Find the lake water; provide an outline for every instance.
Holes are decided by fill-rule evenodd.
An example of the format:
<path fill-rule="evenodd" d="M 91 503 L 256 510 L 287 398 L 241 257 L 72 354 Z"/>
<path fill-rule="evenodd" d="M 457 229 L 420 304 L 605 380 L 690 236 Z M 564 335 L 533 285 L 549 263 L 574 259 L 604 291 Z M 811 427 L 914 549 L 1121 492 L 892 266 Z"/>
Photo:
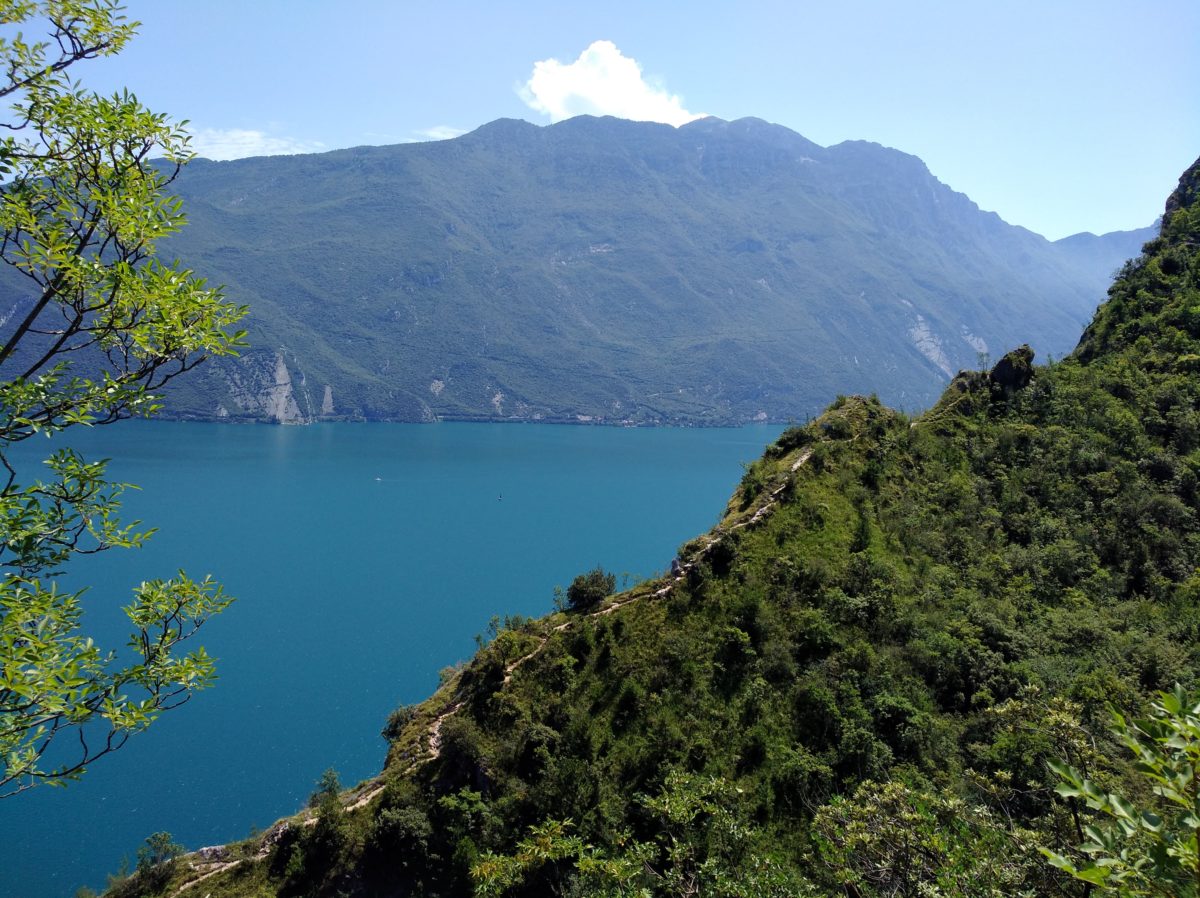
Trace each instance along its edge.
<path fill-rule="evenodd" d="M 109 648 L 124 642 L 119 609 L 141 579 L 213 573 L 239 601 L 204 627 L 202 643 L 218 658 L 218 683 L 94 766 L 81 781 L 63 790 L 39 789 L 0 802 L 0 897 L 19 898 L 70 896 L 83 883 L 96 888 L 151 833 L 165 829 L 189 848 L 238 839 L 302 807 L 322 771 L 333 766 L 346 786 L 379 772 L 386 748 L 379 732 L 391 709 L 429 696 L 441 668 L 467 658 L 492 614 L 541 615 L 551 609 L 553 587 L 594 566 L 645 576 L 667 569 L 678 545 L 714 524 L 741 475 L 741 463 L 756 458 L 782 428 L 704 429 L 626 429 L 532 425 L 320 425 L 298 428 L 131 422 L 90 431 L 73 430 L 66 442 L 93 457 L 111 457 L 110 477 L 143 487 L 125 496 L 125 520 L 141 519 L 160 530 L 144 548 L 84 558 L 71 570 L 72 583 L 90 584 L 87 630 Z M 16 448 L 30 471 L 48 447 L 39 439 Z"/>

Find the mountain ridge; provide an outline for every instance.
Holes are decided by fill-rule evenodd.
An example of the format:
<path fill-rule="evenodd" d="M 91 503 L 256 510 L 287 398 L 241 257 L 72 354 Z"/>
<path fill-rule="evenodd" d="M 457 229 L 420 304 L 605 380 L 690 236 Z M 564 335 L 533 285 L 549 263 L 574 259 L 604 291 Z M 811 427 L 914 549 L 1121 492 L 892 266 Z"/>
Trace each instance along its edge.
<path fill-rule="evenodd" d="M 451 140 L 193 165 L 176 182 L 192 222 L 168 247 L 250 306 L 250 350 L 240 362 L 214 364 L 174 386 L 166 406 L 172 416 L 253 420 L 524 420 L 702 424 L 803 419 L 839 391 L 874 392 L 908 408 L 927 406 L 950 376 L 996 346 L 1032 340 L 1052 355 L 1064 355 L 1104 289 L 1105 278 L 1138 246 L 1136 234 L 1069 252 L 988 212 L 936 180 L 918 158 L 861 141 L 822 148 L 791 130 L 757 120 L 700 120 L 681 127 L 581 116 L 547 127 L 503 119 Z M 279 391 L 290 391 L 291 418 L 270 414 Z"/>

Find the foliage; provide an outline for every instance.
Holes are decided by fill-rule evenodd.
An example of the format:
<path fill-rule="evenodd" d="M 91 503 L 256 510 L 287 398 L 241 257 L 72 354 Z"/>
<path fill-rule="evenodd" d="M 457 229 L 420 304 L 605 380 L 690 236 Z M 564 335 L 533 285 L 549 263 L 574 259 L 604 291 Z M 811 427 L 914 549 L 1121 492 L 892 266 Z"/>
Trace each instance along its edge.
<path fill-rule="evenodd" d="M 519 889 L 521 894 L 580 894 L 618 898 L 706 895 L 716 898 L 779 898 L 809 894 L 808 886 L 792 869 L 760 851 L 753 843 L 754 835 L 737 800 L 736 790 L 720 780 L 671 772 L 657 797 L 640 796 L 639 803 L 649 816 L 650 840 L 636 841 L 626 835 L 617 840 L 617 849 L 611 854 L 584 843 L 579 837 L 570 834 L 571 822 L 551 820 L 532 827 L 510 856 L 487 852 L 471 867 L 478 898 L 504 895 Z"/>
<path fill-rule="evenodd" d="M 144 874 L 161 865 L 170 863 L 182 855 L 183 847 L 174 841 L 168 832 L 157 832 L 146 838 L 144 845 L 138 849 L 136 870 L 137 874 Z"/>
<path fill-rule="evenodd" d="M 993 898 L 1022 894 L 1036 885 L 1040 866 L 1031 845 L 1032 833 L 1006 830 L 986 809 L 955 798 L 912 789 L 899 782 L 881 783 L 868 782 L 859 787 L 852 799 L 839 800 L 819 810 L 813 825 L 819 855 L 829 877 L 852 894 L 863 896 Z"/>
<path fill-rule="evenodd" d="M 972 787 L 984 797 L 988 805 L 1007 820 L 1034 819 L 1052 813 L 1056 782 L 1047 765 L 1051 761 L 1061 758 L 1094 776 L 1105 776 L 1104 764 L 1091 733 L 1080 722 L 1081 706 L 1060 696 L 1049 696 L 1038 686 L 1026 686 L 1015 696 L 986 710 L 976 733 L 981 742 L 975 755 L 980 768 L 966 771 L 966 776 Z M 1071 807 L 1072 826 L 1077 832 L 1080 825 L 1076 809 Z"/>
<path fill-rule="evenodd" d="M 0 542 L 0 720 L 0 793 L 12 794 L 39 783 L 63 784 L 213 679 L 212 663 L 202 649 L 181 655 L 176 649 L 229 601 L 209 578 L 146 581 L 125 611 L 133 627 L 128 646 L 137 659 L 125 665 L 79 632 L 83 593 L 61 591 L 54 579 L 75 554 L 139 545 L 146 535 L 120 524 L 116 516 L 122 487 L 104 481 L 104 463 L 85 461 L 69 449 L 59 449 L 47 460 L 51 479 L 22 484 L 9 458 L 8 447 L 31 436 L 153 413 L 159 388 L 208 356 L 233 354 L 241 338 L 227 330 L 244 314 L 188 271 L 156 259 L 155 244 L 183 224 L 179 202 L 164 191 L 189 155 L 185 134 L 163 116 L 147 111 L 127 92 L 107 98 L 85 91 L 69 78 L 75 63 L 119 52 L 134 32 L 113 0 L 49 0 L 0 4 L 0 19 L 8 29 L 0 40 L 0 95 L 11 104 L 0 146 L 0 257 L 9 267 L 10 299 L 15 311 L 0 334 Z M 45 28 L 43 40 L 27 34 Z"/>
<path fill-rule="evenodd" d="M 281 850 L 276 865 L 281 869 L 284 894 L 301 895 L 320 890 L 337 882 L 341 869 L 341 864 L 351 838 L 349 822 L 340 797 L 341 784 L 337 772 L 331 768 L 325 771 L 319 779 L 308 803 L 315 816 L 303 826 L 289 829 L 281 843 Z"/>
<path fill-rule="evenodd" d="M 402 705 L 390 714 L 384 727 L 381 731 L 381 736 L 389 742 L 397 740 L 408 725 L 416 719 L 417 705 Z"/>
<path fill-rule="evenodd" d="M 161 894 L 172 879 L 184 850 L 167 832 L 157 832 L 146 838 L 143 845 L 138 848 L 136 866 L 131 874 L 128 870 L 127 860 L 116 874 L 110 874 L 104 894 L 110 898 L 129 898 L 140 895 Z"/>
<path fill-rule="evenodd" d="M 1141 803 L 1098 787 L 1078 768 L 1058 760 L 1050 765 L 1061 781 L 1056 791 L 1067 799 L 1080 799 L 1102 818 L 1084 829 L 1087 840 L 1076 849 L 1087 859 L 1079 863 L 1051 850 L 1043 851 L 1053 864 L 1080 880 L 1102 886 L 1102 894 L 1131 898 L 1143 896 L 1169 896 L 1173 898 L 1193 898 L 1200 893 L 1200 853 L 1196 842 L 1200 833 L 1200 697 L 1176 685 L 1172 691 L 1159 693 L 1146 718 L 1131 720 L 1113 711 L 1113 734 L 1133 754 L 1135 770 L 1148 782 L 1153 798 Z"/>
<path fill-rule="evenodd" d="M 335 769 L 329 768 L 322 774 L 317 783 L 316 788 L 310 796 L 308 804 L 310 808 L 320 808 L 337 804 L 341 788 L 340 779 Z"/>
<path fill-rule="evenodd" d="M 597 604 L 616 590 L 616 576 L 598 566 L 592 570 L 576 576 L 567 589 L 565 596 L 565 608 L 573 610 L 584 609 Z"/>

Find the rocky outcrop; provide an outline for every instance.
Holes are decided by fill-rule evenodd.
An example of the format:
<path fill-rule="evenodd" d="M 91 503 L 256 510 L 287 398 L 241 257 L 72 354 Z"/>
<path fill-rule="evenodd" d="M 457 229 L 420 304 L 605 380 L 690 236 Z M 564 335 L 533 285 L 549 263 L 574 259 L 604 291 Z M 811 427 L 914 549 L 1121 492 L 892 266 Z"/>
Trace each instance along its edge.
<path fill-rule="evenodd" d="M 1177 187 L 1166 201 L 1163 219 L 1164 230 L 1168 220 L 1179 210 L 1192 207 L 1200 196 L 1200 159 L 1197 159 L 1181 176 Z"/>
<path fill-rule="evenodd" d="M 266 410 L 269 417 L 280 423 L 300 423 L 303 419 L 294 395 L 292 381 L 282 353 L 277 353 L 275 359 L 275 368 L 273 382 L 266 392 Z"/>
<path fill-rule="evenodd" d="M 263 355 L 242 357 L 237 364 L 223 369 L 230 399 L 242 415 L 257 418 L 265 418 L 276 423 L 287 424 L 307 423 L 295 398 L 292 379 L 282 351 L 277 351 L 269 362 Z M 331 392 L 328 399 L 332 405 Z"/>
<path fill-rule="evenodd" d="M 1006 354 L 994 367 L 989 375 L 989 379 L 993 386 L 1007 393 L 1018 391 L 1027 386 L 1033 376 L 1033 367 L 1032 362 L 1034 354 L 1031 348 L 1027 344 Z"/>

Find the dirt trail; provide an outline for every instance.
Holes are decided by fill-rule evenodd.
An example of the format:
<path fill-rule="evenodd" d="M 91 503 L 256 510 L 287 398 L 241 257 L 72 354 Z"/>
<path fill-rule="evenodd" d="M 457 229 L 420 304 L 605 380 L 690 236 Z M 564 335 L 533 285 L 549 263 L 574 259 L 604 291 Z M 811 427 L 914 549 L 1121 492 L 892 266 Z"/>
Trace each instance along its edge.
<path fill-rule="evenodd" d="M 442 740 L 441 733 L 442 726 L 447 719 L 455 714 L 464 704 L 460 701 L 450 705 L 437 716 L 431 724 L 428 733 L 428 757 L 422 760 L 427 762 L 436 758 L 440 755 L 441 744 Z M 413 766 L 423 762 L 416 761 Z"/>
<path fill-rule="evenodd" d="M 192 859 L 188 861 L 192 866 L 192 870 L 201 874 L 197 877 L 182 884 L 172 895 L 178 895 L 198 884 L 216 875 L 246 862 L 247 858 L 235 859 L 237 860 L 205 862 L 198 863 Z M 184 858 L 194 857 L 193 855 Z"/>
<path fill-rule="evenodd" d="M 376 781 L 358 798 L 351 803 L 345 806 L 345 811 L 354 811 L 366 806 L 384 791 L 384 783 Z"/>
<path fill-rule="evenodd" d="M 725 534 L 759 523 L 777 506 L 779 498 L 789 485 L 786 481 L 771 492 L 764 503 L 748 518 L 733 525 L 723 532 L 709 538 L 694 555 L 692 560 L 673 566 L 674 574 L 666 584 L 653 592 L 637 594 L 623 600 L 614 602 L 589 614 L 568 621 L 553 627 L 549 634 L 541 637 L 537 645 L 529 652 L 506 666 L 503 684 L 507 685 L 512 679 L 514 671 L 539 654 L 544 648 L 551 634 L 568 630 L 580 621 L 611 614 L 620 608 L 645 598 L 662 598 L 668 596 L 678 583 L 685 580 L 695 566 Z M 803 449 L 790 467 L 790 473 L 797 471 L 811 456 L 812 448 Z M 439 729 L 444 717 L 439 717 L 435 722 Z M 437 757 L 436 750 L 432 757 Z"/>

